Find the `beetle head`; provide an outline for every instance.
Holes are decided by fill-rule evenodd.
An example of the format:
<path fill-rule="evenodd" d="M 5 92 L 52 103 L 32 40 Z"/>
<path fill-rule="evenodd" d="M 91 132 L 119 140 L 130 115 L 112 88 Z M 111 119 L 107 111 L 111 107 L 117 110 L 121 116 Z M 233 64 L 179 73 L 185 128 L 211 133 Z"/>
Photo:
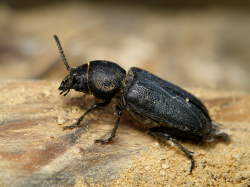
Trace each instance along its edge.
<path fill-rule="evenodd" d="M 65 77 L 61 83 L 58 89 L 63 91 L 60 93 L 60 94 L 64 93 L 64 97 L 65 96 L 69 93 L 70 89 L 74 89 L 74 85 L 76 84 L 76 77 L 75 75 L 70 73 L 70 74 Z"/>
<path fill-rule="evenodd" d="M 58 89 L 63 91 L 59 94 L 61 94 L 65 92 L 64 96 L 68 94 L 70 90 L 71 89 L 75 89 L 73 90 L 82 92 L 86 93 L 89 93 L 89 91 L 87 83 L 87 78 L 88 64 L 84 64 L 84 65 L 78 67 L 72 68 L 71 67 L 70 74 L 65 77 L 61 83 L 59 88 Z"/>
<path fill-rule="evenodd" d="M 59 90 L 63 90 L 62 91 L 60 94 L 64 93 L 64 97 L 65 96 L 69 93 L 70 89 L 74 89 L 77 91 L 88 93 L 87 80 L 87 64 L 74 68 L 69 67 L 68 63 L 66 59 L 63 51 L 59 40 L 57 36 L 55 35 L 54 37 L 58 46 L 59 51 L 61 55 L 63 61 L 68 71 L 70 71 L 70 74 L 64 78 L 60 85 Z"/>

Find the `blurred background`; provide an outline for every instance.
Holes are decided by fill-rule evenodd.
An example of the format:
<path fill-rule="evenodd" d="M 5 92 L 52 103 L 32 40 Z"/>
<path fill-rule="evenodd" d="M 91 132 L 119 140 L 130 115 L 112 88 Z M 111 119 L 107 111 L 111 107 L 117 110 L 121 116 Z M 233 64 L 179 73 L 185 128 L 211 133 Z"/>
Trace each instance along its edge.
<path fill-rule="evenodd" d="M 60 57 L 53 35 L 58 35 L 70 67 L 79 66 L 91 60 L 107 60 L 115 62 L 126 70 L 132 67 L 139 67 L 157 75 L 162 78 L 183 87 L 198 87 L 214 89 L 236 90 L 250 93 L 250 1 L 244 0 L 239 1 L 227 0 L 196 1 L 192 0 L 182 1 L 149 0 L 105 1 L 88 1 L 28 0 L 1 0 L 0 5 L 0 79 L 37 79 L 62 80 L 68 73 Z"/>

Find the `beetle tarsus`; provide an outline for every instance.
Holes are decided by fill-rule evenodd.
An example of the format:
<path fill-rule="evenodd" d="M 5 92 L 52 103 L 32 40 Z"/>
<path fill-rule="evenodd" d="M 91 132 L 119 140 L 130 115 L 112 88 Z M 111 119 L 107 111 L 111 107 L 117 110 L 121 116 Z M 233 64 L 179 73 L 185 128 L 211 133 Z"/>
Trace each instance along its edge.
<path fill-rule="evenodd" d="M 107 140 L 95 140 L 95 143 L 101 143 L 102 145 L 108 143 L 109 142 L 108 138 Z"/>
<path fill-rule="evenodd" d="M 73 129 L 77 126 L 76 122 L 75 124 L 68 126 L 63 127 L 63 130 L 70 129 L 72 130 Z"/>
<path fill-rule="evenodd" d="M 191 165 L 189 175 L 192 175 L 192 170 L 193 170 L 195 165 L 194 164 L 194 160 L 192 156 L 189 156 L 189 157 L 191 160 Z"/>

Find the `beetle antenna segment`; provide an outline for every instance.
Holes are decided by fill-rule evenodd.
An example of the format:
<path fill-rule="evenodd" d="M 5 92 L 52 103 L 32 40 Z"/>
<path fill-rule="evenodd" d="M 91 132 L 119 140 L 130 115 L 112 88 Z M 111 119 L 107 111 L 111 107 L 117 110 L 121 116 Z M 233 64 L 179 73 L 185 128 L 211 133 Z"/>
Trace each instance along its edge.
<path fill-rule="evenodd" d="M 69 66 L 63 51 L 59 40 L 57 36 L 55 34 L 54 37 L 56 41 L 59 51 L 61 55 L 61 57 L 64 63 L 65 64 L 68 71 L 71 71 L 71 68 Z"/>

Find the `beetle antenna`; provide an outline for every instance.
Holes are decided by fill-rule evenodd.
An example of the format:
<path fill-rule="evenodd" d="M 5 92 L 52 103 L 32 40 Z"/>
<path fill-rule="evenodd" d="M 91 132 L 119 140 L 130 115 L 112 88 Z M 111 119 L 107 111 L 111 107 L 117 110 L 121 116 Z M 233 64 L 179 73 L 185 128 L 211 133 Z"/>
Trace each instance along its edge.
<path fill-rule="evenodd" d="M 63 51 L 59 40 L 57 36 L 55 34 L 54 37 L 56 41 L 59 51 L 61 55 L 61 57 L 64 63 L 65 64 L 68 71 L 71 71 L 71 68 L 69 66 Z"/>

